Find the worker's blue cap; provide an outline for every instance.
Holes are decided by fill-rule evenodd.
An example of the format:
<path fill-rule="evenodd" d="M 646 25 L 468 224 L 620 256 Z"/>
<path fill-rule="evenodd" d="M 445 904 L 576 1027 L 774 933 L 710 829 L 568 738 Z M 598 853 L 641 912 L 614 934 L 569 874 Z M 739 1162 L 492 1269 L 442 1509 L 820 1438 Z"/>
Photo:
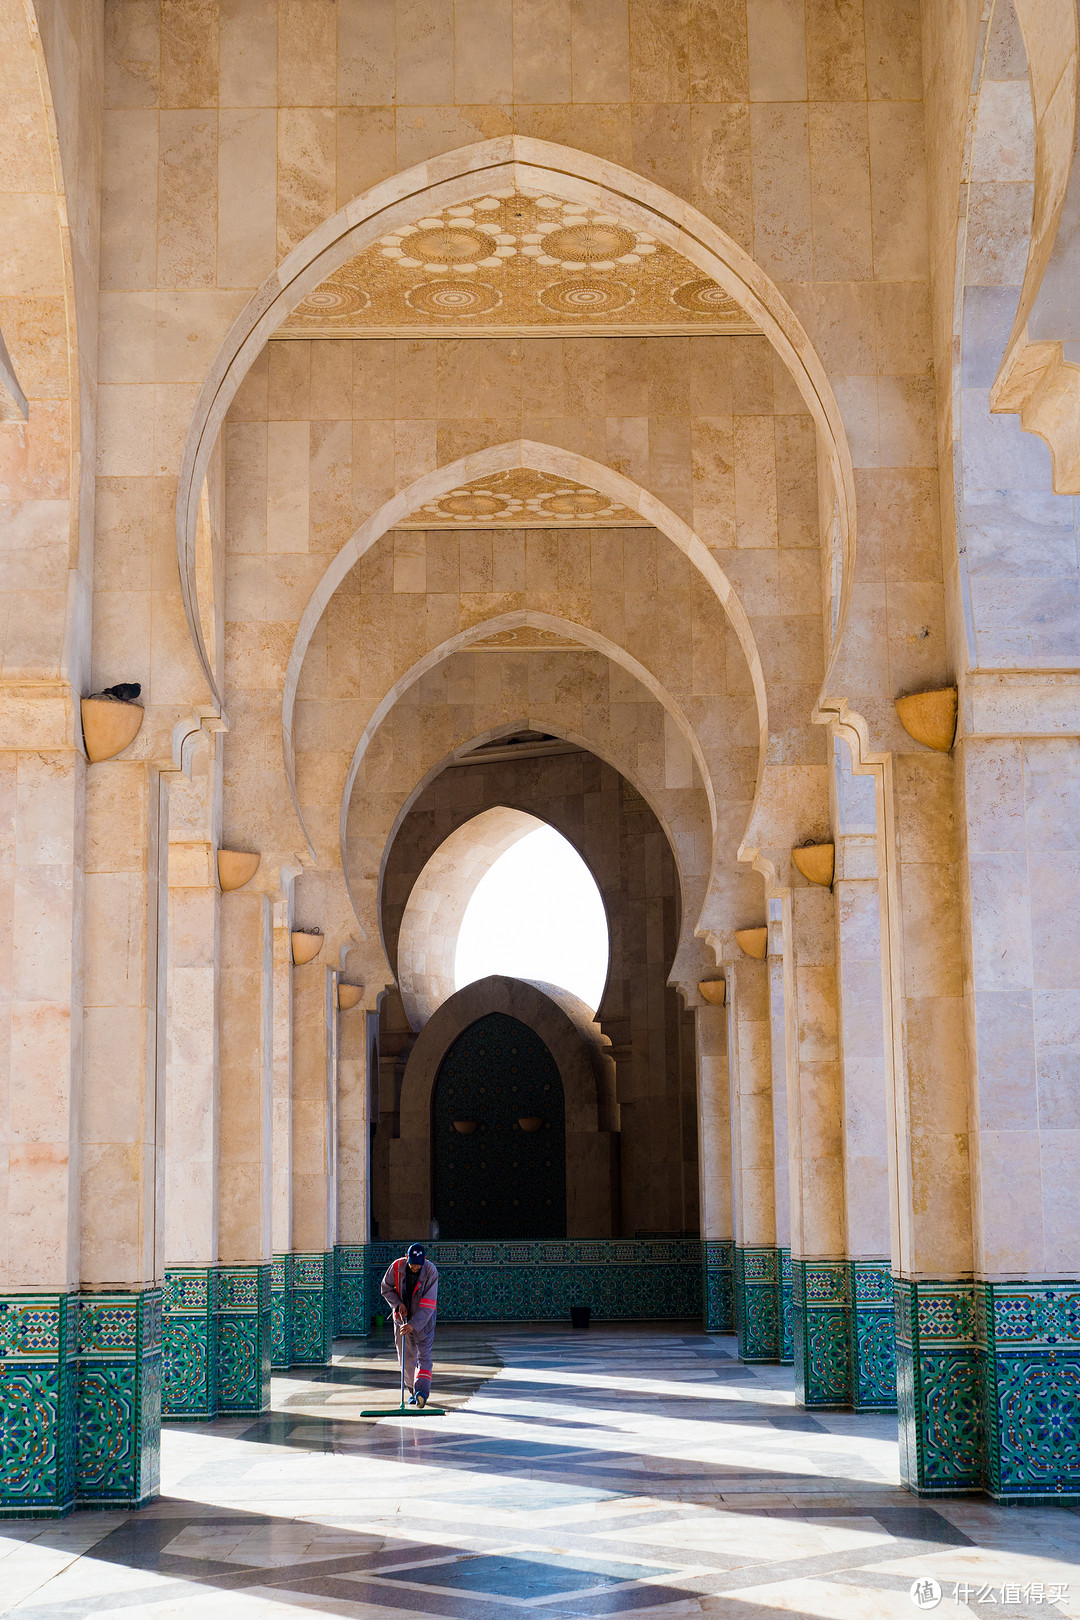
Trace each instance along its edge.
<path fill-rule="evenodd" d="M 422 1245 L 415 1243 L 409 1247 L 407 1259 L 410 1264 L 415 1265 L 422 1265 L 425 1260 L 425 1251 Z"/>

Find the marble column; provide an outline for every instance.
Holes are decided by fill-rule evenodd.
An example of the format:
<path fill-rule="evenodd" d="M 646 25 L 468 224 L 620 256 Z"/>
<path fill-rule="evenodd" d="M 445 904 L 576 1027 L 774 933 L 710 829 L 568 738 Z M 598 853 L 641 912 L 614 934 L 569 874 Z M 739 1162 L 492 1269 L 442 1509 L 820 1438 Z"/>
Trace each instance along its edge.
<path fill-rule="evenodd" d="M 164 1050 L 166 951 L 167 804 L 159 771 L 147 761 L 121 759 L 88 766 L 86 796 L 81 1223 L 81 1296 L 79 1308 L 79 1435 L 76 1464 L 76 1501 L 101 1506 L 141 1505 L 157 1492 L 161 1403 L 161 1282 L 163 1271 Z"/>
<path fill-rule="evenodd" d="M 337 971 L 319 956 L 313 962 L 293 969 L 292 1206 L 292 1361 L 303 1364 L 322 1364 L 330 1358 L 333 1333 L 333 1292 L 337 1205 L 336 1177 L 337 1145 Z"/>
<path fill-rule="evenodd" d="M 1030 690 L 1024 706 L 990 718 L 1011 720 L 1015 736 L 966 735 L 958 750 L 961 816 L 969 894 L 967 999 L 972 1068 L 970 1108 L 974 1282 L 958 1284 L 952 1297 L 973 1337 L 983 1487 L 998 1500 L 1061 1501 L 1080 1498 L 1080 1206 L 1076 1186 L 1080 1147 L 1080 739 L 1040 734 L 1056 722 Z M 972 729 L 981 722 L 980 702 L 970 704 L 967 720 Z"/>
<path fill-rule="evenodd" d="M 292 1358 L 292 1312 L 290 1304 L 293 1278 L 292 1249 L 292 978 L 293 968 L 288 896 L 273 902 L 272 1027 L 272 1189 L 271 1358 L 273 1367 L 288 1368 Z"/>
<path fill-rule="evenodd" d="M 793 1361 L 793 1320 L 791 1254 L 790 1183 L 787 1109 L 787 1071 L 783 939 L 783 903 L 779 898 L 767 901 L 769 920 L 768 973 L 772 1122 L 773 1130 L 773 1192 L 777 1255 L 777 1290 L 778 1358 L 783 1364 Z"/>
<path fill-rule="evenodd" d="M 841 1117 L 841 1075 L 837 1007 L 834 902 L 830 890 L 798 880 L 788 893 L 784 909 L 785 1025 L 788 1080 L 788 1121 L 791 1215 L 794 1362 L 796 1395 L 807 1406 L 841 1406 L 849 1402 L 848 1283 L 845 1259 Z"/>
<path fill-rule="evenodd" d="M 704 1323 L 708 1332 L 731 1332 L 734 1327 L 734 1245 L 731 1173 L 732 1158 L 730 1100 L 727 1042 L 727 1015 L 725 1007 L 702 1005 L 697 1008 L 698 1115 L 699 1121 L 699 1179 L 703 1259 Z"/>
<path fill-rule="evenodd" d="M 378 1054 L 378 1013 L 361 1002 L 355 1008 L 338 1011 L 337 1229 L 335 1247 L 335 1331 L 340 1334 L 366 1335 L 370 1329 L 370 1305 L 367 1286 L 371 1193 L 370 1186 L 371 1122 L 374 1117 L 372 1087 L 377 1078 Z"/>
<path fill-rule="evenodd" d="M 895 1346 L 890 1226 L 889 1078 L 887 1068 L 878 847 L 878 822 L 874 777 L 853 774 L 850 750 L 842 738 L 833 739 L 834 752 L 835 904 L 838 1005 L 843 1087 L 841 1118 L 848 1287 L 851 1403 L 856 1410 L 892 1410 L 896 1405 Z"/>
<path fill-rule="evenodd" d="M 735 1318 L 740 1360 L 750 1362 L 771 1362 L 779 1359 L 778 1260 L 775 1225 L 770 1020 L 767 965 L 744 956 L 728 966 L 728 1046 L 730 1079 L 734 1244 Z"/>
<path fill-rule="evenodd" d="M 6 1172 L 0 1182 L 0 1308 L 3 1312 L 5 1354 L 0 1365 L 0 1405 L 11 1428 L 26 1440 L 8 1449 L 0 1491 L 0 1514 L 63 1513 L 75 1499 L 76 1325 L 80 1262 L 79 1194 L 83 971 L 83 864 L 85 761 L 76 747 L 73 698 L 59 681 L 52 688 L 6 683 L 0 690 L 0 932 L 5 942 L 4 997 L 0 1007 L 0 1160 Z"/>
<path fill-rule="evenodd" d="M 219 1206 L 219 1408 L 223 1411 L 261 1411 L 269 1404 L 272 1246 L 273 940 L 271 901 L 267 894 L 248 888 L 222 895 L 219 1018 L 220 1105 Z"/>

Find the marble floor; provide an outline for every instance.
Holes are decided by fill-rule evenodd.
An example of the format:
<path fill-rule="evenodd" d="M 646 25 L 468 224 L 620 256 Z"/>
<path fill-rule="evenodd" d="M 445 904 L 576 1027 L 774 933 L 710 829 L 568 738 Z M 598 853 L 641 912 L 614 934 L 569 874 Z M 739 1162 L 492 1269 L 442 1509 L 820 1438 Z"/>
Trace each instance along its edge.
<path fill-rule="evenodd" d="M 805 1413 L 793 1403 L 791 1369 L 741 1367 L 732 1340 L 675 1324 L 568 1331 L 558 1326 L 443 1328 L 437 1336 L 435 1392 L 447 1415 L 414 1420 L 361 1418 L 362 1408 L 395 1403 L 397 1383 L 388 1335 L 338 1342 L 333 1368 L 275 1377 L 272 1414 L 165 1429 L 161 1500 L 139 1513 L 80 1513 L 58 1523 L 0 1521 L 0 1611 L 28 1620 L 257 1620 L 297 1613 L 399 1620 L 404 1616 L 494 1620 L 527 1608 L 548 1619 L 609 1615 L 718 1616 L 757 1620 L 776 1615 L 872 1620 L 935 1610 L 947 1616 L 1080 1616 L 1080 1512 L 1055 1508 L 1004 1509 L 980 1500 L 921 1502 L 899 1488 L 895 1418 Z"/>

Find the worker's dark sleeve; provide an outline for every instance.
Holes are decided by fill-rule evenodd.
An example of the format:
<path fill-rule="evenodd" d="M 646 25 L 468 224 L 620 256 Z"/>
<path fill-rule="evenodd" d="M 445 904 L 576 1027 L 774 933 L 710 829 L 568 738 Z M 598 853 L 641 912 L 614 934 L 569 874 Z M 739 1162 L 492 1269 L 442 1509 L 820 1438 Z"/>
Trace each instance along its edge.
<path fill-rule="evenodd" d="M 395 1279 L 394 1275 L 397 1262 L 391 1262 L 384 1275 L 381 1285 L 381 1294 L 391 1307 L 404 1309 L 404 1303 L 395 1286 Z"/>

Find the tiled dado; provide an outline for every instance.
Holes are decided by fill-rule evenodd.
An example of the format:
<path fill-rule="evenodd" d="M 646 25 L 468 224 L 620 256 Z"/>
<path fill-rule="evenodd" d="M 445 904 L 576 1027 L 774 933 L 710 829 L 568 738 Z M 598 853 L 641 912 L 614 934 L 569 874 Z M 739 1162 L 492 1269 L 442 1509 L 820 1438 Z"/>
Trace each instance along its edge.
<path fill-rule="evenodd" d="M 778 1250 L 778 1309 L 780 1340 L 780 1354 L 779 1359 L 782 1364 L 792 1364 L 794 1354 L 793 1333 L 792 1260 L 790 1248 L 781 1246 Z"/>
<path fill-rule="evenodd" d="M 296 1253 L 292 1254 L 291 1283 L 286 1292 L 286 1305 L 289 1327 L 291 1365 L 325 1364 L 331 1357 L 335 1320 L 334 1290 L 335 1278 L 335 1260 L 334 1251 L 323 1253 Z"/>
<path fill-rule="evenodd" d="M 893 1411 L 897 1405 L 896 1381 L 895 1318 L 891 1264 L 887 1261 L 849 1261 L 849 1339 L 851 1382 L 850 1404 L 856 1412 Z"/>
<path fill-rule="evenodd" d="M 157 1289 L 142 1292 L 69 1295 L 10 1295 L 0 1300 L 0 1516 L 57 1516 L 75 1507 L 138 1507 L 156 1494 L 159 1477 L 161 1398 L 161 1294 Z"/>
<path fill-rule="evenodd" d="M 702 1257 L 702 1284 L 704 1328 L 706 1332 L 730 1332 L 734 1329 L 735 1315 L 734 1288 L 734 1244 L 728 1240 L 706 1240 L 701 1243 Z"/>
<path fill-rule="evenodd" d="M 293 1282 L 292 1269 L 292 1254 L 285 1253 L 273 1256 L 271 1267 L 271 1323 L 270 1332 L 272 1369 L 286 1369 L 291 1365 L 293 1316 L 290 1306 Z"/>
<path fill-rule="evenodd" d="M 368 1334 L 371 1329 L 371 1318 L 375 1307 L 369 1284 L 368 1244 L 340 1244 L 334 1249 L 336 1333 L 343 1336 L 359 1336 Z"/>
<path fill-rule="evenodd" d="M 163 1415 L 169 1420 L 206 1420 L 220 1413 L 261 1411 L 269 1405 L 271 1314 L 270 1264 L 168 1268 L 165 1279 Z"/>
<path fill-rule="evenodd" d="M 1060 1502 L 1080 1500 L 1080 1283 L 991 1283 L 895 1280 L 901 1474 L 911 1491 L 928 1496 L 984 1491 L 1000 1502 Z"/>
<path fill-rule="evenodd" d="M 773 1246 L 736 1247 L 734 1251 L 735 1320 L 739 1359 L 747 1363 L 777 1362 L 780 1354 L 779 1287 L 779 1251 Z"/>

